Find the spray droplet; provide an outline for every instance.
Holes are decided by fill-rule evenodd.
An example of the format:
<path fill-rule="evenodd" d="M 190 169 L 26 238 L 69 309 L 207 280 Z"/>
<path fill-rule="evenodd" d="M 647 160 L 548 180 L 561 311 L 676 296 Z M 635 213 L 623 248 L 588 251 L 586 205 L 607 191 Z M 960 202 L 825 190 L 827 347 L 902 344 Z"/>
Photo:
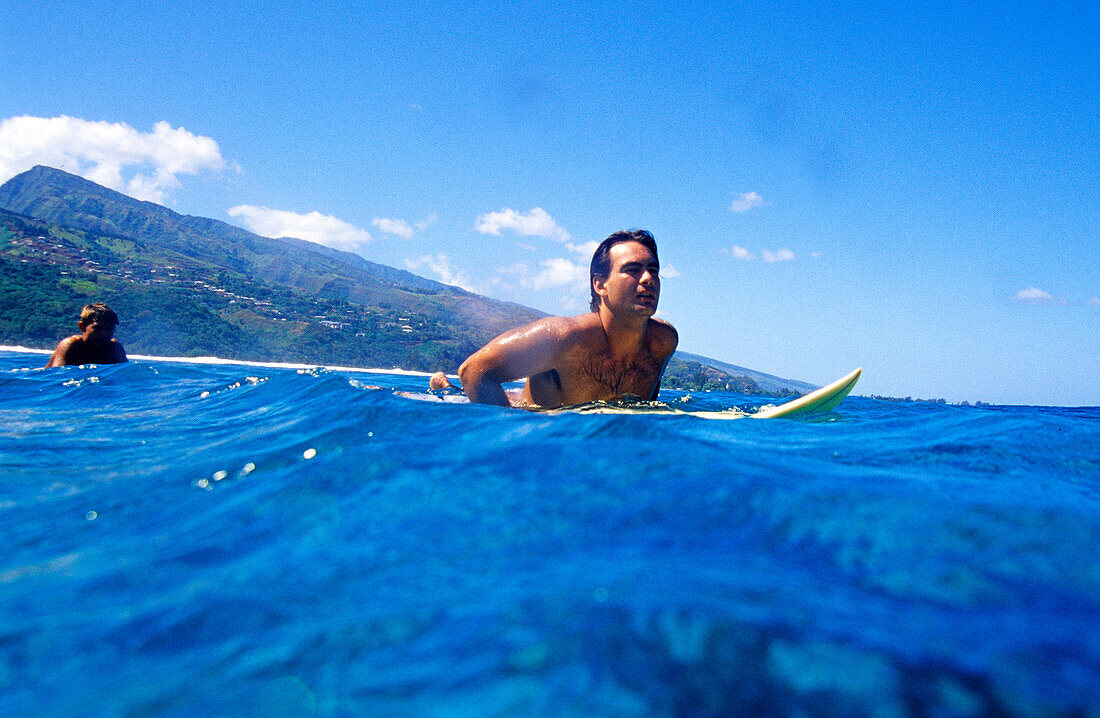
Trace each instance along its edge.
<path fill-rule="evenodd" d="M 315 457 L 317 453 L 316 449 L 310 448 L 303 452 L 303 458 L 307 459 L 307 460 L 311 459 Z"/>

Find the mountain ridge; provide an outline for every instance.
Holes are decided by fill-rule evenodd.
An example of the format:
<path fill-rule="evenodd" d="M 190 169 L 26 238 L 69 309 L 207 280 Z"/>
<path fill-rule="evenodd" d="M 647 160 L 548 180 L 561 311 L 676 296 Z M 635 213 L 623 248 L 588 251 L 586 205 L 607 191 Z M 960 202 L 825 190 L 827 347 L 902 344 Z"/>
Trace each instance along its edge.
<path fill-rule="evenodd" d="M 770 393 L 781 393 L 785 390 L 792 390 L 803 393 L 815 390 L 818 386 L 802 381 L 787 379 L 737 365 L 686 352 L 678 351 L 677 355 L 684 361 L 693 362 L 712 367 L 733 376 L 746 376 L 754 380 L 761 389 Z"/>

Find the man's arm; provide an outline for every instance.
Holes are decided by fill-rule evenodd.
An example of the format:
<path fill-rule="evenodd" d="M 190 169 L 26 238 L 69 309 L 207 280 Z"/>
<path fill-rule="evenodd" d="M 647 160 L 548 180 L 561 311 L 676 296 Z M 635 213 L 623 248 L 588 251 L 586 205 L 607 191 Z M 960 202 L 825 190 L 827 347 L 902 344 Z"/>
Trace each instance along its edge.
<path fill-rule="evenodd" d="M 68 365 L 74 363 L 70 360 L 75 352 L 74 348 L 76 343 L 81 337 L 75 335 L 60 341 L 44 368 L 49 368 Z"/>
<path fill-rule="evenodd" d="M 464 390 L 471 402 L 511 406 L 501 384 L 534 375 L 553 369 L 560 352 L 569 321 L 560 317 L 550 317 L 535 322 L 522 328 L 504 333 L 468 358 L 459 369 L 459 376 Z"/>
<path fill-rule="evenodd" d="M 658 329 L 656 354 L 659 358 L 663 357 L 655 385 L 649 400 L 656 401 L 659 393 L 664 370 L 676 349 L 678 345 L 678 333 L 672 325 L 662 320 L 654 319 L 657 324 Z"/>
<path fill-rule="evenodd" d="M 125 363 L 129 360 L 121 343 L 114 339 L 112 339 L 111 344 L 113 356 L 113 363 Z"/>

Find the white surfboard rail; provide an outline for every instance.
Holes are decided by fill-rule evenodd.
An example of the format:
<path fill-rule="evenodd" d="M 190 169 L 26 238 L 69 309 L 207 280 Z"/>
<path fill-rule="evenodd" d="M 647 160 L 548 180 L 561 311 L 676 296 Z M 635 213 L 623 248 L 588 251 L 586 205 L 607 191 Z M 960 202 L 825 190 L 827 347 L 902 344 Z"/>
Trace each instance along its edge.
<path fill-rule="evenodd" d="M 780 405 L 764 409 L 750 415 L 753 418 L 776 418 L 786 416 L 825 413 L 832 410 L 847 396 L 858 380 L 863 368 L 858 368 L 845 376 L 819 389 Z"/>

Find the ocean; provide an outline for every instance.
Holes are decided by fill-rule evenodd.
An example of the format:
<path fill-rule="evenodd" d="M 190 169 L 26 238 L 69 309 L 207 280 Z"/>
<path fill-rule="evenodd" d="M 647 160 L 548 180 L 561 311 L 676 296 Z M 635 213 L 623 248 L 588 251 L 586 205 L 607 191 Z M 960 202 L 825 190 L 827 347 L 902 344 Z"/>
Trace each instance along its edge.
<path fill-rule="evenodd" d="M 0 714 L 7 716 L 1001 716 L 1100 716 L 1100 408 L 969 406 L 885 401 L 853 396 L 825 418 L 721 421 L 682 415 L 537 413 L 483 406 L 411 401 L 393 392 L 425 390 L 423 375 L 172 360 L 41 370 L 47 355 L 0 350 Z M 719 392 L 694 395 L 665 391 L 661 399 L 687 409 L 756 408 L 760 398 Z"/>

